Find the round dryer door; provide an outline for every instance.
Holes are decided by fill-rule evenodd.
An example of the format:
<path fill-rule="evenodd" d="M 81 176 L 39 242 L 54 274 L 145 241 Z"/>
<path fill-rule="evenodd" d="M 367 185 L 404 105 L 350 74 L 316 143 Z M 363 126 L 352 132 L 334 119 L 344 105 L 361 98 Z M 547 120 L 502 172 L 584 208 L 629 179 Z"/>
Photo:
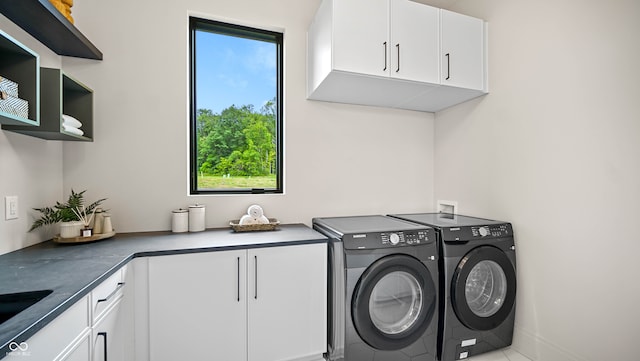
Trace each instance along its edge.
<path fill-rule="evenodd" d="M 424 264 L 415 258 L 407 255 L 391 255 L 375 261 L 362 275 L 356 286 L 352 300 L 352 316 L 355 328 L 362 339 L 372 347 L 381 350 L 395 350 L 403 348 L 413 343 L 421 337 L 433 318 L 436 306 L 436 290 L 431 274 Z"/>
<path fill-rule="evenodd" d="M 466 326 L 475 330 L 490 330 L 501 324 L 508 316 L 515 302 L 516 286 L 516 275 L 513 265 L 505 253 L 498 248 L 491 246 L 483 246 L 474 249 L 465 255 L 458 264 L 452 280 L 451 296 L 454 310 L 459 320 Z"/>

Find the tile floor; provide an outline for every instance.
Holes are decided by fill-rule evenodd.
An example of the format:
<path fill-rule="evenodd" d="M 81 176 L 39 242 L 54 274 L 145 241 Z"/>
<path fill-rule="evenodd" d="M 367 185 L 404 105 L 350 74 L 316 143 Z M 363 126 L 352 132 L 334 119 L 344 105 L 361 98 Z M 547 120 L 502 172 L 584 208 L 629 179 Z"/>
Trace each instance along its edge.
<path fill-rule="evenodd" d="M 467 360 L 472 361 L 531 361 L 530 359 L 524 356 L 513 349 L 508 348 L 506 349 L 491 352 L 468 358 Z"/>

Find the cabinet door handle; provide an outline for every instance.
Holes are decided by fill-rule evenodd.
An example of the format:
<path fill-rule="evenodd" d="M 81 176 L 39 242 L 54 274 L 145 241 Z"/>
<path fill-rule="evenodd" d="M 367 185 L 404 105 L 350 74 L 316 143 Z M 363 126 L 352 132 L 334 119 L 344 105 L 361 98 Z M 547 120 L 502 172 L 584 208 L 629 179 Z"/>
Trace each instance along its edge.
<path fill-rule="evenodd" d="M 104 361 L 106 361 L 108 360 L 107 349 L 107 332 L 100 332 L 96 335 L 99 337 L 99 336 L 103 336 L 103 341 L 104 349 L 103 353 L 104 357 Z"/>
<path fill-rule="evenodd" d="M 240 257 L 237 257 L 237 302 L 240 302 Z"/>
<path fill-rule="evenodd" d="M 445 80 L 449 80 L 450 78 L 450 53 L 446 53 L 445 56 L 447 60 L 447 78 L 446 76 Z"/>
<path fill-rule="evenodd" d="M 108 301 L 118 290 L 122 288 L 125 284 L 124 282 L 119 282 L 117 285 L 117 286 L 107 297 L 100 299 L 97 300 L 97 303 L 104 302 Z"/>
<path fill-rule="evenodd" d="M 400 70 L 400 43 L 396 44 L 397 52 L 397 67 L 396 72 L 399 72 Z"/>
<path fill-rule="evenodd" d="M 384 52 L 384 66 L 383 71 L 386 71 L 387 69 L 387 44 L 386 40 L 383 44 Z"/>
<path fill-rule="evenodd" d="M 258 255 L 254 256 L 255 267 L 254 272 L 254 299 L 256 299 L 257 301 L 258 295 L 258 267 L 257 256 Z"/>

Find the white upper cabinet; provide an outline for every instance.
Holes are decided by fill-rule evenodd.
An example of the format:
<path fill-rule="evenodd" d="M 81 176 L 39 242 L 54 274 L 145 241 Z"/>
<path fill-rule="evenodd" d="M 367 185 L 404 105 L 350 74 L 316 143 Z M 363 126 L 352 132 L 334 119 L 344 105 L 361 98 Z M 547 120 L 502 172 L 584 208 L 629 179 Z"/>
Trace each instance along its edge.
<path fill-rule="evenodd" d="M 407 0 L 343 0 L 334 2 L 333 11 L 333 70 L 378 76 L 387 76 L 400 79 L 429 82 L 438 82 L 439 77 L 438 50 L 439 44 L 438 9 Z M 366 16 L 362 16 L 362 10 L 366 8 Z"/>
<path fill-rule="evenodd" d="M 442 61 L 441 84 L 470 89 L 485 90 L 485 50 L 484 21 L 479 19 L 445 10 L 441 10 L 441 51 Z"/>
<path fill-rule="evenodd" d="M 308 31 L 307 58 L 308 63 L 307 92 L 309 99 L 335 102 L 390 107 L 435 112 L 486 93 L 486 27 L 484 21 L 443 10 L 409 0 L 323 0 Z"/>
<path fill-rule="evenodd" d="M 439 32 L 438 25 L 438 9 L 411 1 L 403 0 L 390 0 L 390 16 L 391 20 L 389 52 L 390 60 L 390 76 L 394 78 L 431 83 L 437 83 L 439 78 L 438 37 Z"/>
<path fill-rule="evenodd" d="M 327 1 L 322 6 L 333 4 L 333 9 L 327 9 L 328 13 L 322 14 L 329 17 L 333 14 L 333 19 L 318 19 L 322 21 L 333 22 L 333 52 L 333 70 L 383 76 L 389 73 L 385 68 L 386 63 L 384 46 L 388 43 L 388 0 L 353 0 L 345 1 Z M 367 16 L 361 16 L 363 9 L 366 9 Z"/>

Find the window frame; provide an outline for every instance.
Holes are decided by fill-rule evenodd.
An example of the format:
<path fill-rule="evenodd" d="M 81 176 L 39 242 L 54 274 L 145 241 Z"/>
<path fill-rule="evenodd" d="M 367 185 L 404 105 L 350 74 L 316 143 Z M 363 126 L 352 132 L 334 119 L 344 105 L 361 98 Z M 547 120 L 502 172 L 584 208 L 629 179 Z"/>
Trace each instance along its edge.
<path fill-rule="evenodd" d="M 283 122 L 284 114 L 283 99 L 284 75 L 283 71 L 284 65 L 284 33 L 225 22 L 217 21 L 189 15 L 189 140 L 189 195 L 243 194 L 284 194 L 284 141 Z M 220 34 L 270 42 L 276 44 L 276 130 L 276 187 L 267 189 L 259 188 L 198 189 L 198 147 L 196 126 L 197 112 L 196 101 L 197 97 L 196 86 L 196 33 L 199 30 L 211 31 Z"/>

